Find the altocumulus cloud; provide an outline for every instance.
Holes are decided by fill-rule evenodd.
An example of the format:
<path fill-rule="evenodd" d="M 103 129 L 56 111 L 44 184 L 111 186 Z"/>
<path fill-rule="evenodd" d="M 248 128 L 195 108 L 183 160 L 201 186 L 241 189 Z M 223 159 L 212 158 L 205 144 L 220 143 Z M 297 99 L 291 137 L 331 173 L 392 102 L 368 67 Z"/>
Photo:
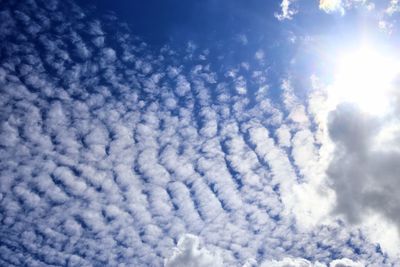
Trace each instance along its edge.
<path fill-rule="evenodd" d="M 269 94 L 267 57 L 257 49 L 254 62 L 221 67 L 207 63 L 209 53 L 190 42 L 186 51 L 175 51 L 166 45 L 157 51 L 134 35 L 114 17 L 96 18 L 91 13 L 71 2 L 30 0 L 3 2 L 0 14 L 1 59 L 0 64 L 1 115 L 0 164 L 0 266 L 127 266 L 191 266 L 241 266 L 245 264 L 276 266 L 355 266 L 361 262 L 375 266 L 391 266 L 397 262 L 383 253 L 360 232 L 345 228 L 340 220 L 326 224 L 310 224 L 311 217 L 322 217 L 322 210 L 306 203 L 313 202 L 313 196 L 326 189 L 316 174 L 322 173 L 317 163 L 325 161 L 317 133 L 312 126 L 316 116 L 314 101 L 302 101 L 296 97 L 289 81 L 283 82 L 280 97 L 274 98 Z M 316 164 L 307 165 L 305 159 Z"/>

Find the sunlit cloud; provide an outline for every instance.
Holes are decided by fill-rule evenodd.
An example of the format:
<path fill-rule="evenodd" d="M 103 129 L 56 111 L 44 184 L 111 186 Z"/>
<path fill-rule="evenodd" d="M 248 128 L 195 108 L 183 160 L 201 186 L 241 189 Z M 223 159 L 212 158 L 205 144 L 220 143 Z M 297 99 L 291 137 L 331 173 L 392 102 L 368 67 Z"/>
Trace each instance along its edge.
<path fill-rule="evenodd" d="M 320 0 L 319 4 L 319 8 L 328 13 L 334 12 L 338 12 L 343 13 L 344 11 L 344 9 L 342 5 L 342 0 Z"/>

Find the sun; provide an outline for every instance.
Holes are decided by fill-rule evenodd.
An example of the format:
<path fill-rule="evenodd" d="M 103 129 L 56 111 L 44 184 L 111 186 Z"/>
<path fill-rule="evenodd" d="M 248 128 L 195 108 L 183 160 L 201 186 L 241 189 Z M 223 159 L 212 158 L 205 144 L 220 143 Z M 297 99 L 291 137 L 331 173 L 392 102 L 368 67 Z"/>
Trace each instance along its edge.
<path fill-rule="evenodd" d="M 390 105 L 390 95 L 394 89 L 394 82 L 396 77 L 399 73 L 399 63 L 394 56 L 391 56 L 377 49 L 367 45 L 363 45 L 355 50 L 338 56 L 334 72 L 334 83 L 330 91 L 330 95 L 337 103 L 348 102 L 355 104 L 361 109 L 367 112 L 379 115 L 386 112 Z"/>

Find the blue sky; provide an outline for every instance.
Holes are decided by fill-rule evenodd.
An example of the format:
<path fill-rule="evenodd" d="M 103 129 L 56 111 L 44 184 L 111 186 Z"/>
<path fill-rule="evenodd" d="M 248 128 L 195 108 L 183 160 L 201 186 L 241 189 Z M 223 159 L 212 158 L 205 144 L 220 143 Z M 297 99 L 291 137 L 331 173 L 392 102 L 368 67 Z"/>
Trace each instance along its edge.
<path fill-rule="evenodd" d="M 399 190 L 400 130 L 398 82 L 400 72 L 398 26 L 399 3 L 395 1 L 349 0 L 216 1 L 58 1 L 3 1 L 0 19 L 0 266 L 199 266 L 329 267 L 400 266 L 399 207 Z"/>

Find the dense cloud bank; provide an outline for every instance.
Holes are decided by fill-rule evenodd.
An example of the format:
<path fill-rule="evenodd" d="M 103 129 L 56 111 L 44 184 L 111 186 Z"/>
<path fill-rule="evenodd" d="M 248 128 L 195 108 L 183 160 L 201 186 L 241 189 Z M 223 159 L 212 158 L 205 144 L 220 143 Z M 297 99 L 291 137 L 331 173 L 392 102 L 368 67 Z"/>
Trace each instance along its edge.
<path fill-rule="evenodd" d="M 398 136 L 399 132 L 397 108 L 384 116 L 375 116 L 359 110 L 356 106 L 349 104 L 342 104 L 336 110 L 331 112 L 329 123 L 329 133 L 336 146 L 332 161 L 327 171 L 333 188 L 337 196 L 336 213 L 343 214 L 349 223 L 359 224 L 376 215 L 382 216 L 381 221 L 389 222 L 398 228 L 400 224 L 400 210 L 397 204 L 400 200 L 399 195 L 400 186 L 399 175 L 400 149 Z M 398 235 L 397 229 L 391 238 L 395 240 Z M 380 232 L 379 227 L 373 231 Z"/>
<path fill-rule="evenodd" d="M 0 266 L 160 266 L 194 257 L 200 263 L 216 258 L 226 266 L 240 266 L 252 259 L 258 263 L 274 259 L 305 258 L 310 262 L 328 263 L 335 259 L 346 258 L 368 262 L 374 266 L 391 266 L 392 261 L 358 231 L 347 230 L 340 221 L 309 228 L 301 226 L 317 208 L 309 192 L 314 192 L 308 183 L 316 169 L 307 162 L 318 163 L 321 159 L 319 152 L 320 144 L 313 127 L 314 115 L 312 106 L 297 98 L 288 82 L 283 83 L 280 97 L 273 100 L 269 93 L 267 60 L 260 49 L 251 61 L 223 67 L 208 64 L 209 51 L 199 49 L 190 43 L 186 51 L 175 51 L 167 46 L 157 51 L 129 33 L 126 25 L 120 25 L 115 17 L 95 18 L 87 11 L 67 1 L 31 1 L 3 2 L 0 14 L 0 93 L 1 136 L 0 141 Z M 207 249 L 202 249 L 195 238 L 178 242 L 187 232 L 199 236 Z M 185 247 L 191 251 L 185 254 Z"/>

